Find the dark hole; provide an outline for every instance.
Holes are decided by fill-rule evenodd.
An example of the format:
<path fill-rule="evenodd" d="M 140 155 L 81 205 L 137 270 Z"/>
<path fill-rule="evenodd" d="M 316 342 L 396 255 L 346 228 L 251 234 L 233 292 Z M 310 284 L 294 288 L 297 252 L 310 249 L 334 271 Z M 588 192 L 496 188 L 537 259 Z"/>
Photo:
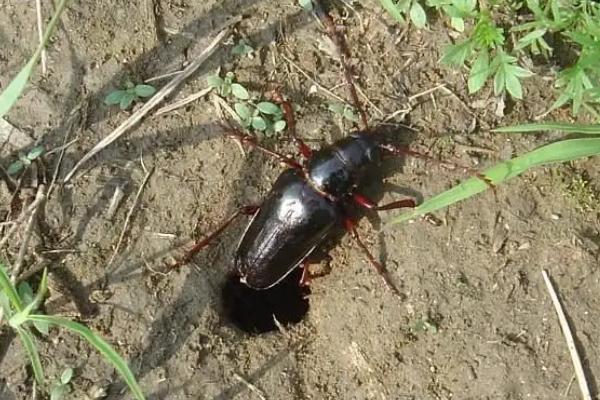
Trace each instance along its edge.
<path fill-rule="evenodd" d="M 238 276 L 234 274 L 229 275 L 222 289 L 222 298 L 225 314 L 228 320 L 238 328 L 248 333 L 257 334 L 273 331 L 277 329 L 275 324 L 274 317 L 283 325 L 295 324 L 301 321 L 308 311 L 309 307 L 308 295 L 311 290 L 307 287 L 301 287 L 299 284 L 302 272 L 301 268 L 297 268 L 282 281 L 268 290 L 255 290 L 240 282 Z"/>

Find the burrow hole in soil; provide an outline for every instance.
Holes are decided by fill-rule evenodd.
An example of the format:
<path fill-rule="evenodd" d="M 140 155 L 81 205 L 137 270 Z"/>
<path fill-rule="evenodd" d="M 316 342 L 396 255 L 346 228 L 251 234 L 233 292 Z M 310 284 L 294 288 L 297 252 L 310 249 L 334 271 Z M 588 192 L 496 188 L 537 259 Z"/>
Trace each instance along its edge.
<path fill-rule="evenodd" d="M 301 268 L 297 268 L 283 280 L 272 288 L 264 290 L 258 290 L 252 289 L 239 281 L 239 276 L 232 274 L 228 276 L 222 288 L 222 301 L 224 313 L 228 322 L 245 332 L 252 334 L 259 334 L 277 330 L 274 318 L 284 326 L 299 323 L 307 314 L 309 307 L 309 297 L 310 289 L 299 284 L 302 273 Z"/>

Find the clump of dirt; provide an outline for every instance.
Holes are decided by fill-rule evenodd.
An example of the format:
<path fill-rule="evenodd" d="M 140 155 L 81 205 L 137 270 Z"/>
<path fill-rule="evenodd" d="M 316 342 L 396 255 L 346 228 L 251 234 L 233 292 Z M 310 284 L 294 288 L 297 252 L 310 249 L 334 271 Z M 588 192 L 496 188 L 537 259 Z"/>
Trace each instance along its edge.
<path fill-rule="evenodd" d="M 224 136 L 210 98 L 202 98 L 166 115 L 146 118 L 139 127 L 97 155 L 71 183 L 55 191 L 47 203 L 45 237 L 27 263 L 48 262 L 52 290 L 44 310 L 81 320 L 113 344 L 127 359 L 150 399 L 252 399 L 259 390 L 266 398 L 421 399 L 480 398 L 526 399 L 579 398 L 567 349 L 539 270 L 546 269 L 553 278 L 569 316 L 593 391 L 597 393 L 600 353 L 595 333 L 600 329 L 598 211 L 575 207 L 553 176 L 554 168 L 542 168 L 435 215 L 436 225 L 421 220 L 387 227 L 395 212 L 368 215 L 359 222 L 359 231 L 370 249 L 383 260 L 402 293 L 402 300 L 390 293 L 349 236 L 331 249 L 331 273 L 312 282 L 309 295 L 290 283 L 277 289 L 287 299 L 252 293 L 228 279 L 232 256 L 246 221 L 238 221 L 187 268 L 165 273 L 163 263 L 180 245 L 209 233 L 242 204 L 257 204 L 281 171 L 275 161 L 254 151 L 242 156 L 237 145 Z M 137 82 L 182 68 L 211 41 L 219 27 L 234 16 L 242 16 L 233 35 L 168 103 L 206 88 L 206 76 L 218 70 L 234 71 L 240 82 L 256 90 L 276 81 L 297 108 L 298 132 L 312 147 L 339 139 L 356 127 L 327 110 L 330 103 L 346 97 L 340 66 L 320 25 L 291 0 L 280 2 L 233 0 L 196 2 L 168 0 L 122 2 L 109 0 L 98 2 L 72 2 L 48 54 L 49 76 L 37 76 L 8 118 L 11 123 L 51 149 L 77 138 L 67 149 L 59 171 L 59 179 L 92 147 L 128 116 L 101 103 L 127 77 Z M 447 27 L 437 20 L 428 30 L 403 29 L 390 20 L 376 1 L 344 2 L 332 11 L 350 46 L 355 80 L 372 126 L 384 126 L 413 148 L 479 169 L 547 142 L 547 138 L 490 135 L 489 128 L 528 120 L 546 110 L 554 100 L 542 75 L 524 81 L 525 100 L 504 109 L 489 87 L 471 98 L 464 73 L 439 66 L 440 51 L 450 40 Z M 108 399 L 128 398 L 117 376 L 91 348 L 77 337 L 53 329 L 49 337 L 38 340 L 47 374 L 56 378 L 66 366 L 75 367 L 71 397 L 79 399 L 106 391 Z M 466 175 L 420 159 L 406 159 L 392 165 L 379 193 L 382 203 L 409 196 L 422 200 L 450 187 Z M 1 13 L 0 87 L 4 88 L 35 47 L 35 12 L 28 2 L 6 2 Z M 0 335 L 0 399 L 31 399 L 33 379 L 21 343 L 4 327 Z M 139 157 L 155 169 L 132 216 L 125 239 L 113 263 L 108 264 L 144 176 Z M 574 163 L 590 182 L 598 181 L 599 169 L 595 159 Z M 231 46 L 243 38 L 256 50 L 247 58 L 231 54 Z M 292 143 L 285 138 L 264 142 L 282 153 L 296 153 Z M 106 213 L 117 186 L 126 194 L 114 217 Z M 2 211 L 6 213 L 11 195 L 2 185 Z M 1 160 L 4 167 L 17 156 L 14 151 Z M 285 329 L 274 330 L 273 313 Z M 559 110 L 547 118 L 562 118 L 566 112 Z M 57 157 L 47 158 L 49 172 Z M 153 81 L 159 88 L 167 80 Z"/>

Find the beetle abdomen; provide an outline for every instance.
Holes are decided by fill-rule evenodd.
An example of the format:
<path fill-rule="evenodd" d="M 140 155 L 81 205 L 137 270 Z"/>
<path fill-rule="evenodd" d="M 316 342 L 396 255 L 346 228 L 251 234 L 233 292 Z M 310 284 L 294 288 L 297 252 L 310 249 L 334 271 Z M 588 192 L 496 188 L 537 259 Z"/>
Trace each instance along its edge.
<path fill-rule="evenodd" d="M 297 266 L 327 237 L 333 226 L 339 222 L 339 211 L 336 205 L 316 191 L 296 170 L 289 169 L 280 175 L 257 214 L 253 218 L 241 240 L 234 259 L 234 265 L 247 285 L 257 289 L 266 289 L 276 284 Z"/>

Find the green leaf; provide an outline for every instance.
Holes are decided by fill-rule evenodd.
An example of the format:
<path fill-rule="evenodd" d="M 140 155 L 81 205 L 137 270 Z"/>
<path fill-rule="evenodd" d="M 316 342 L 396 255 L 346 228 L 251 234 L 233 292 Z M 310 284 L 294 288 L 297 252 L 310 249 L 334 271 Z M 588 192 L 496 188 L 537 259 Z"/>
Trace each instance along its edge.
<path fill-rule="evenodd" d="M 452 5 L 456 8 L 461 12 L 463 17 L 469 16 L 473 16 L 477 5 L 477 0 L 452 0 Z"/>
<path fill-rule="evenodd" d="M 515 45 L 515 50 L 519 50 L 524 48 L 530 45 L 538 39 L 542 37 L 547 31 L 547 29 L 537 29 L 524 36 L 518 41 L 516 47 Z"/>
<path fill-rule="evenodd" d="M 522 89 L 521 84 L 519 80 L 515 75 L 508 73 L 505 76 L 505 82 L 506 88 L 509 94 L 514 98 L 518 99 L 522 99 Z"/>
<path fill-rule="evenodd" d="M 121 99 L 119 106 L 120 106 L 121 110 L 125 110 L 130 107 L 133 102 L 136 98 L 136 94 L 129 92 L 125 92 L 125 93 Z"/>
<path fill-rule="evenodd" d="M 226 97 L 228 97 L 231 93 L 231 84 L 226 82 L 221 86 L 220 91 L 221 96 Z"/>
<path fill-rule="evenodd" d="M 521 67 L 513 65 L 509 65 L 508 68 L 511 74 L 519 78 L 527 78 L 533 76 L 534 74 L 530 71 Z"/>
<path fill-rule="evenodd" d="M 134 90 L 135 94 L 139 97 L 149 97 L 155 94 L 156 92 L 156 88 L 150 85 L 140 84 L 135 86 Z"/>
<path fill-rule="evenodd" d="M 35 160 L 43 154 L 45 150 L 44 146 L 37 146 L 32 149 L 31 149 L 27 155 L 27 158 L 31 161 Z"/>
<path fill-rule="evenodd" d="M 120 104 L 121 101 L 123 97 L 128 92 L 125 90 L 115 90 L 107 95 L 104 101 L 105 105 L 113 105 Z"/>
<path fill-rule="evenodd" d="M 50 400 L 60 400 L 64 398 L 66 394 L 68 394 L 70 390 L 68 386 L 69 385 L 62 384 L 54 386 L 50 394 Z"/>
<path fill-rule="evenodd" d="M 233 95 L 239 99 L 244 100 L 248 100 L 250 96 L 249 95 L 248 91 L 242 85 L 237 83 L 233 83 L 231 86 L 231 90 Z"/>
<path fill-rule="evenodd" d="M 18 284 L 17 291 L 19 296 L 24 304 L 28 304 L 34 301 L 34 294 L 33 290 L 29 284 L 28 282 L 24 281 Z"/>
<path fill-rule="evenodd" d="M 504 68 L 500 67 L 496 72 L 494 79 L 494 91 L 495 95 L 498 95 L 504 91 L 506 81 L 505 78 L 505 72 Z"/>
<path fill-rule="evenodd" d="M 46 336 L 49 334 L 49 325 L 41 322 L 33 322 L 33 324 L 37 331 L 43 335 Z"/>
<path fill-rule="evenodd" d="M 263 118 L 261 117 L 253 117 L 252 120 L 252 127 L 257 130 L 262 131 L 263 131 L 267 128 L 267 124 Z"/>
<path fill-rule="evenodd" d="M 53 325 L 57 325 L 78 334 L 97 350 L 101 353 L 104 358 L 107 359 L 125 381 L 136 399 L 140 400 L 144 400 L 144 395 L 128 365 L 114 349 L 105 341 L 84 325 L 62 318 L 55 316 L 50 316 L 35 314 L 30 314 L 28 320 L 43 322 Z"/>
<path fill-rule="evenodd" d="M 465 26 L 463 18 L 453 17 L 451 19 L 451 24 L 452 28 L 459 32 L 464 32 Z"/>
<path fill-rule="evenodd" d="M 5 291 L 0 290 L 0 307 L 3 311 L 5 316 L 9 317 L 12 315 L 12 311 L 10 306 L 10 302 L 7 296 L 4 292 Z"/>
<path fill-rule="evenodd" d="M 16 160 L 15 162 L 11 163 L 7 169 L 7 173 L 10 175 L 15 175 L 21 171 L 24 167 L 24 163 L 20 160 Z"/>
<path fill-rule="evenodd" d="M 44 270 L 38 291 L 35 298 L 31 286 L 25 281 L 20 283 L 17 290 L 23 303 L 29 306 L 29 311 L 23 315 L 25 316 L 31 312 L 37 310 L 39 307 L 47 290 L 47 269 Z M 37 330 L 44 335 L 48 335 L 48 326 L 45 324 L 36 322 L 34 325 Z M 20 325 L 22 321 L 17 320 L 12 322 Z M 14 316 L 20 315 L 20 313 L 25 313 L 25 310 L 13 315 Z M 23 317 L 22 314 L 18 319 Z"/>
<path fill-rule="evenodd" d="M 310 12 L 313 10 L 313 4 L 311 0 L 298 0 L 299 5 L 305 10 L 305 11 Z"/>
<path fill-rule="evenodd" d="M 27 318 L 32 311 L 33 311 L 36 306 L 35 302 L 32 302 L 25 306 L 23 310 L 19 311 L 12 315 L 8 322 L 9 326 L 15 329 L 19 328 L 23 323 L 27 321 Z"/>
<path fill-rule="evenodd" d="M 4 294 L 8 297 L 13 308 L 18 312 L 22 311 L 24 308 L 23 304 L 14 286 L 11 282 L 4 265 L 0 261 L 0 288 Z"/>
<path fill-rule="evenodd" d="M 414 0 L 411 7 L 410 12 L 410 17 L 412 22 L 417 28 L 421 28 L 425 27 L 427 21 L 427 17 L 425 11 L 421 5 L 418 1 Z"/>
<path fill-rule="evenodd" d="M 353 109 L 349 107 L 346 107 L 344 110 L 343 117 L 350 121 L 357 123 L 359 120 L 358 116 L 354 113 Z"/>
<path fill-rule="evenodd" d="M 42 50 L 44 49 L 54 31 L 56 25 L 69 0 L 61 0 L 61 1 L 56 8 L 56 10 L 47 26 L 42 39 L 31 58 L 25 66 L 9 84 L 0 95 L 0 119 L 12 108 L 22 93 L 41 55 Z"/>
<path fill-rule="evenodd" d="M 45 386 L 45 379 L 43 369 L 35 341 L 34 337 L 31 334 L 27 329 L 20 326 L 15 328 L 28 354 L 32 367 L 36 381 L 40 387 Z"/>
<path fill-rule="evenodd" d="M 460 43 L 448 46 L 444 51 L 444 54 L 440 62 L 447 65 L 459 67 L 463 65 L 466 60 L 471 54 L 474 48 L 474 44 L 471 40 L 467 40 Z"/>
<path fill-rule="evenodd" d="M 395 19 L 398 23 L 403 24 L 405 23 L 403 15 L 396 3 L 395 3 L 391 0 L 380 0 L 380 3 L 390 16 Z"/>
<path fill-rule="evenodd" d="M 600 138 L 584 138 L 582 139 L 573 139 L 560 141 L 543 146 L 530 152 L 499 164 L 483 172 L 484 176 L 488 178 L 495 185 L 517 176 L 529 169 L 549 164 L 564 162 L 596 155 L 600 155 Z M 391 224 L 402 222 L 437 210 L 473 196 L 489 188 L 488 184 L 479 178 L 473 177 L 446 191 L 428 200 L 414 209 L 401 215 L 392 221 Z"/>
<path fill-rule="evenodd" d="M 66 368 L 61 375 L 60 380 L 63 385 L 64 385 L 68 384 L 71 380 L 72 379 L 74 370 L 71 368 Z"/>
<path fill-rule="evenodd" d="M 207 77 L 207 83 L 209 87 L 217 89 L 221 88 L 222 84 L 223 86 L 224 81 L 222 78 L 217 75 L 212 75 Z"/>
<path fill-rule="evenodd" d="M 236 113 L 240 118 L 243 121 L 247 120 L 252 116 L 252 112 L 248 106 L 244 103 L 238 102 L 234 104 L 234 109 Z"/>
<path fill-rule="evenodd" d="M 334 103 L 330 103 L 328 106 L 328 110 L 334 113 L 339 115 L 343 115 L 346 106 L 342 103 L 336 102 Z"/>
<path fill-rule="evenodd" d="M 528 133 L 544 131 L 561 131 L 567 133 L 573 133 L 595 135 L 600 135 L 600 124 L 577 124 L 557 122 L 549 122 L 545 123 L 524 124 L 498 128 L 492 130 L 492 132 L 507 133 Z"/>
<path fill-rule="evenodd" d="M 274 122 L 273 128 L 275 132 L 279 132 L 283 131 L 286 127 L 286 122 L 287 121 L 281 120 Z"/>
<path fill-rule="evenodd" d="M 473 65 L 471 69 L 470 74 L 468 81 L 468 85 L 469 93 L 474 93 L 478 91 L 482 88 L 489 76 L 490 72 L 489 59 L 489 55 L 487 50 L 482 50 Z"/>
<path fill-rule="evenodd" d="M 243 39 L 238 42 L 238 44 L 233 47 L 231 51 L 233 55 L 245 56 L 255 50 Z"/>
<path fill-rule="evenodd" d="M 274 115 L 281 114 L 281 110 L 279 106 L 273 103 L 269 102 L 261 102 L 257 104 L 257 108 L 261 113 L 270 115 Z"/>

